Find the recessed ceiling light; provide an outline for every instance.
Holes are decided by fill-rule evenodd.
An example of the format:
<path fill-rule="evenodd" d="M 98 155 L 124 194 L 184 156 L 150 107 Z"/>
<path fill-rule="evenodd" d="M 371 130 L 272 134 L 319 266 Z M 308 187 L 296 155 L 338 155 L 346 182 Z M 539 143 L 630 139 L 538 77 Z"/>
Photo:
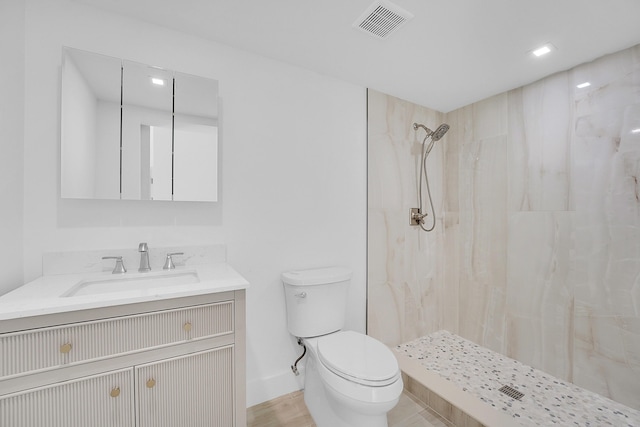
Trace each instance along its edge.
<path fill-rule="evenodd" d="M 582 89 L 583 88 L 589 87 L 591 85 L 590 82 L 585 82 L 583 83 L 579 84 L 575 87 Z"/>
<path fill-rule="evenodd" d="M 165 85 L 165 81 L 163 79 L 152 77 L 151 80 L 152 83 L 156 85 L 163 86 Z"/>
<path fill-rule="evenodd" d="M 532 53 L 536 56 L 538 57 L 546 54 L 550 52 L 551 52 L 551 48 L 547 45 L 543 46 L 534 50 L 533 51 Z"/>

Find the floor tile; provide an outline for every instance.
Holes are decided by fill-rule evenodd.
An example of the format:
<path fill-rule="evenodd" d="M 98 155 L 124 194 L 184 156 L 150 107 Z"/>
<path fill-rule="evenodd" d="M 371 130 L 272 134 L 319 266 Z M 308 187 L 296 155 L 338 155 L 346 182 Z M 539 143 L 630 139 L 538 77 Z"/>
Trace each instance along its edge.
<path fill-rule="evenodd" d="M 304 403 L 303 392 L 298 391 L 252 407 L 247 410 L 247 427 L 316 427 Z M 405 392 L 401 396 L 399 403 L 388 413 L 389 427 L 451 427 L 446 421 L 430 410 L 420 401 L 409 393 Z"/>

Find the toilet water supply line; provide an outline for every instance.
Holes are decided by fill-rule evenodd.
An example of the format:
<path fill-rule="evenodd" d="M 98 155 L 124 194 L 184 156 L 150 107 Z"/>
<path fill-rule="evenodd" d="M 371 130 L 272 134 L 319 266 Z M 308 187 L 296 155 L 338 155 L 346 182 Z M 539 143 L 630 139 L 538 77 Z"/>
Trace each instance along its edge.
<path fill-rule="evenodd" d="M 298 338 L 297 341 L 298 345 L 302 346 L 303 348 L 303 352 L 301 356 L 297 358 L 293 365 L 292 364 L 291 368 L 293 372 L 297 377 L 300 374 L 297 368 L 297 365 L 300 360 L 305 356 L 306 352 L 306 347 L 303 343 L 302 338 Z"/>

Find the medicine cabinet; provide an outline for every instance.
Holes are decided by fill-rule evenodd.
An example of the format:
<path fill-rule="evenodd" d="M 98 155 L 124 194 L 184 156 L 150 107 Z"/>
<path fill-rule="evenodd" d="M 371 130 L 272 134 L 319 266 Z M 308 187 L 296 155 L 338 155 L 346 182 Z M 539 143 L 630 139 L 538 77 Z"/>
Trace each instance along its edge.
<path fill-rule="evenodd" d="M 190 201 L 217 201 L 218 185 L 218 81 L 166 69 L 66 47 L 63 50 L 61 112 L 61 198 Z"/>

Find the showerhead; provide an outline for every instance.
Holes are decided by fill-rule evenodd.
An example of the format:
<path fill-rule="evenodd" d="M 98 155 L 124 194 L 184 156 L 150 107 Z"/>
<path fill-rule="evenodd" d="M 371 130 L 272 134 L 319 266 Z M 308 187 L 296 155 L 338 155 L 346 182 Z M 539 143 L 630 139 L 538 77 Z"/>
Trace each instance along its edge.
<path fill-rule="evenodd" d="M 445 124 L 442 124 L 434 131 L 421 124 L 413 123 L 413 130 L 417 130 L 422 127 L 427 133 L 426 137 L 431 137 L 433 143 L 440 140 L 449 129 L 449 125 Z"/>
<path fill-rule="evenodd" d="M 449 129 L 451 127 L 447 124 L 442 123 L 432 134 L 431 137 L 433 141 L 437 141 L 441 139 Z"/>

